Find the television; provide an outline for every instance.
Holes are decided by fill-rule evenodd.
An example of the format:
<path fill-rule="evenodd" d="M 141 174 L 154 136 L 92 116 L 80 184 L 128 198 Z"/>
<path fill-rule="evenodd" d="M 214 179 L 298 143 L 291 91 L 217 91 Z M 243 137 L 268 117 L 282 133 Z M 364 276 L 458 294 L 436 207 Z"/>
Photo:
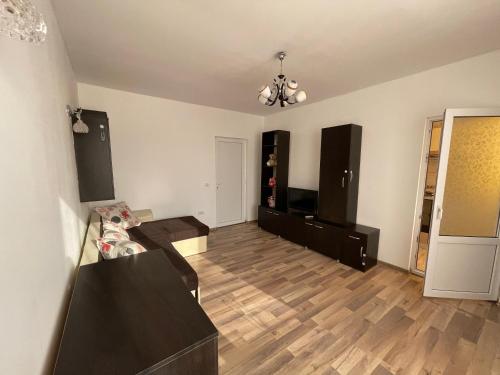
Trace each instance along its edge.
<path fill-rule="evenodd" d="M 317 211 L 318 192 L 313 190 L 302 189 L 296 188 L 288 188 L 288 210 L 292 213 L 300 213 L 308 215 L 315 215 Z"/>

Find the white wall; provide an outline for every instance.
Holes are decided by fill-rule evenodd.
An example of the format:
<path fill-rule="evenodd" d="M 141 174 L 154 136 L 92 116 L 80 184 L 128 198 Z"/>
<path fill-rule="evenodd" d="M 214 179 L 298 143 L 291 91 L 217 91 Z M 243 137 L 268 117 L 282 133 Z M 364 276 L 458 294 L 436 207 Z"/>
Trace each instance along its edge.
<path fill-rule="evenodd" d="M 86 215 L 85 209 L 79 203 L 71 128 L 65 112 L 65 104 L 77 104 L 77 93 L 73 75 L 49 0 L 40 0 L 35 2 L 46 18 L 49 32 L 47 42 L 38 46 L 0 36 L 0 169 L 1 173 L 0 196 L 0 225 L 2 238 L 0 272 L 0 374 L 37 374 L 51 371 L 67 303 L 68 291 L 72 284 L 75 266 L 79 258 L 81 237 Z"/>
<path fill-rule="evenodd" d="M 442 114 L 445 108 L 460 107 L 500 107 L 500 50 L 492 53 L 459 62 L 333 98 L 288 110 L 265 118 L 265 130 L 283 129 L 291 131 L 290 186 L 316 189 L 319 185 L 320 128 L 354 122 L 363 126 L 363 133 L 358 214 L 358 222 L 381 228 L 379 259 L 403 268 L 409 268 L 410 249 L 417 188 L 419 164 L 426 118 Z"/>
<path fill-rule="evenodd" d="M 247 157 L 247 220 L 254 220 L 256 216 L 258 197 L 260 134 L 263 128 L 263 117 L 125 92 L 79 83 L 78 87 L 80 103 L 83 108 L 103 111 L 107 112 L 110 122 L 111 142 L 116 200 L 126 200 L 133 209 L 151 208 L 156 218 L 163 218 L 187 215 L 193 215 L 211 227 L 215 226 L 215 136 L 243 138 L 248 140 Z"/>

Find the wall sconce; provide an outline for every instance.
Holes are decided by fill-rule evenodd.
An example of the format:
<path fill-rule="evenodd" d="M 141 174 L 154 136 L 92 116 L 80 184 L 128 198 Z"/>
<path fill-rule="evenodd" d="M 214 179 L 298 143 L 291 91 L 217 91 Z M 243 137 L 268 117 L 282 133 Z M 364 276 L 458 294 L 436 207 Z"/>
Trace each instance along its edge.
<path fill-rule="evenodd" d="M 68 105 L 67 104 L 66 110 L 68 115 L 71 119 L 72 126 L 73 132 L 81 134 L 85 134 L 89 133 L 89 129 L 88 125 L 84 123 L 81 119 L 82 108 L 79 108 L 81 107 L 75 109 Z"/>
<path fill-rule="evenodd" d="M 47 34 L 47 26 L 42 15 L 31 2 L 31 0 L 0 0 L 0 35 L 4 35 L 13 38 L 38 44 L 44 42 Z"/>

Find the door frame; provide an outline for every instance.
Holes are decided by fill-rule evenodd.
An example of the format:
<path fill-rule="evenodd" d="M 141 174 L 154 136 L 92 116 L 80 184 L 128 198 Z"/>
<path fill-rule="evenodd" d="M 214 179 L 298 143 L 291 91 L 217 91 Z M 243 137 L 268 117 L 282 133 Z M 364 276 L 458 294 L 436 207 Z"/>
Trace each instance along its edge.
<path fill-rule="evenodd" d="M 248 140 L 243 138 L 235 138 L 231 137 L 215 136 L 215 140 L 214 144 L 215 150 L 214 176 L 215 186 L 214 192 L 215 210 L 215 228 L 220 227 L 243 223 L 247 221 L 247 156 Z M 241 219 L 225 223 L 219 224 L 217 218 L 217 193 L 218 189 L 217 184 L 217 155 L 218 149 L 217 145 L 218 141 L 236 143 L 240 143 L 242 146 L 242 195 L 242 215 Z"/>
<path fill-rule="evenodd" d="M 500 288 L 500 241 L 498 237 L 493 239 L 483 239 L 485 243 L 494 240 L 497 246 L 493 261 L 492 274 L 488 293 L 482 292 L 464 292 L 433 289 L 430 282 L 428 282 L 427 277 L 432 277 L 434 270 L 437 253 L 435 249 L 439 239 L 439 233 L 442 210 L 442 203 L 445 187 L 445 182 L 448 164 L 447 161 L 450 149 L 453 126 L 453 119 L 457 117 L 500 117 L 500 109 L 496 108 L 450 108 L 445 111 L 441 141 L 440 156 L 436 186 L 435 203 L 433 207 L 431 219 L 431 225 L 436 217 L 436 222 L 433 230 L 430 236 L 429 248 L 426 271 L 426 278 L 424 278 L 424 295 L 428 297 L 454 298 L 463 299 L 490 300 L 498 300 Z M 457 241 L 456 239 L 460 238 L 460 243 L 476 241 L 476 237 L 471 238 L 449 236 L 445 242 L 451 243 Z M 499 232 L 500 219 L 497 225 L 497 236 Z M 447 157 L 445 165 L 443 156 Z"/>
<path fill-rule="evenodd" d="M 421 222 L 421 218 L 423 207 L 423 200 L 425 192 L 425 184 L 427 175 L 428 163 L 428 155 L 430 150 L 430 146 L 432 131 L 432 125 L 434 121 L 444 120 L 443 114 L 438 116 L 431 116 L 426 118 L 425 122 L 419 170 L 419 174 L 414 215 L 413 228 L 410 247 L 410 261 L 409 268 L 411 272 L 422 277 L 425 275 L 425 271 L 422 271 L 417 268 L 418 247 L 418 237 L 420 232 Z"/>

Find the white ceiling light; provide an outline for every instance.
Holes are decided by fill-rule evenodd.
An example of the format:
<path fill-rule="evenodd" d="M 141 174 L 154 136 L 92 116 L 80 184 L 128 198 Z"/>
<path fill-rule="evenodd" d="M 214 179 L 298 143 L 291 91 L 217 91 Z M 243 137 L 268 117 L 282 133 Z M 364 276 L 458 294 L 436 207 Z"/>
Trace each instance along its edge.
<path fill-rule="evenodd" d="M 37 10 L 30 0 L 0 0 L 0 34 L 13 38 L 34 43 L 41 43 L 45 41 L 47 31 L 47 27 L 42 14 Z"/>
<path fill-rule="evenodd" d="M 281 66 L 279 75 L 273 81 L 272 88 L 268 85 L 261 87 L 258 98 L 259 102 L 268 106 L 272 106 L 279 101 L 281 107 L 285 107 L 289 105 L 303 102 L 306 100 L 307 96 L 304 90 L 297 91 L 298 83 L 294 80 L 287 80 L 286 76 L 283 73 L 283 61 L 286 56 L 286 52 L 279 52 L 278 57 Z"/>

